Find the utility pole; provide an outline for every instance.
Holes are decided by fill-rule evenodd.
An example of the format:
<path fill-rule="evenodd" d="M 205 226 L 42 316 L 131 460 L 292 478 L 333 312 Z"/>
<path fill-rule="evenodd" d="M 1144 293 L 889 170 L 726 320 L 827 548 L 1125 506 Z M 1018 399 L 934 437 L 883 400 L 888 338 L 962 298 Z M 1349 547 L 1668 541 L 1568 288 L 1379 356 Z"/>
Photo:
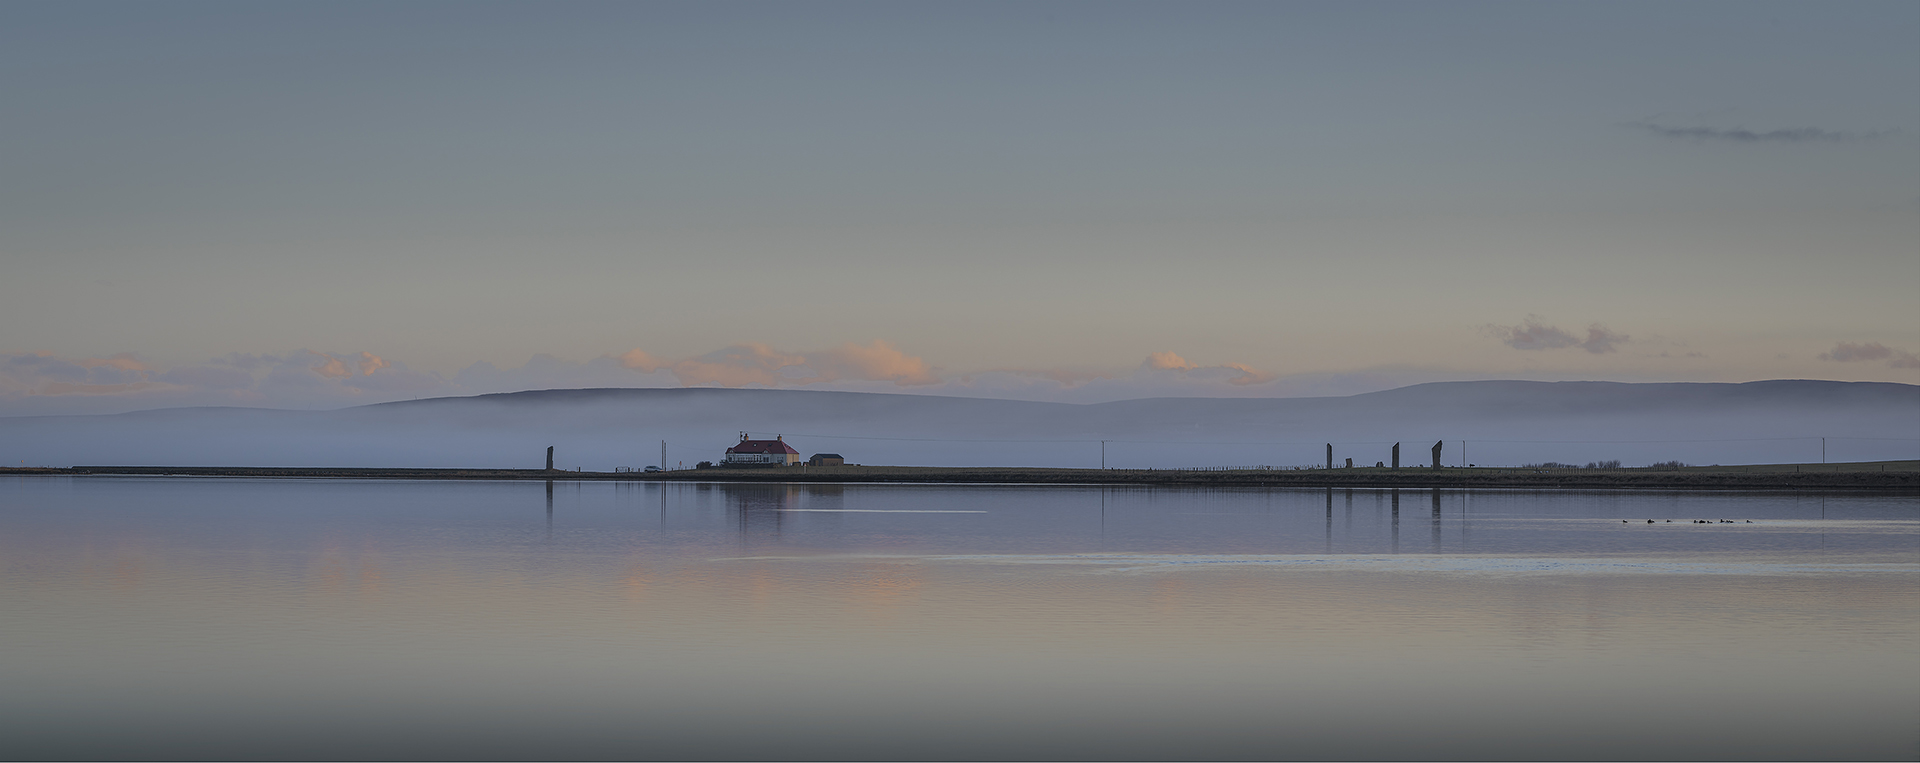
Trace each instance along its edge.
<path fill-rule="evenodd" d="M 1822 462 L 1824 465 L 1827 461 L 1826 452 L 1826 438 L 1821 436 L 1822 450 Z"/>
<path fill-rule="evenodd" d="M 660 468 L 664 471 L 668 469 L 667 450 L 667 441 L 662 440 L 660 446 Z"/>

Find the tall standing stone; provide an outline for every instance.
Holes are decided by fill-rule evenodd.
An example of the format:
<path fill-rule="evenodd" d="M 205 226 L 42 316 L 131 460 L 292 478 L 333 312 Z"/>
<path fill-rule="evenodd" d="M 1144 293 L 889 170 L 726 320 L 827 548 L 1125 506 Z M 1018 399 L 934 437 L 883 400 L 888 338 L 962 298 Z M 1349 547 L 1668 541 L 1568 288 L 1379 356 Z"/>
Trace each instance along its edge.
<path fill-rule="evenodd" d="M 1392 446 L 1391 455 L 1392 468 L 1397 469 L 1400 467 L 1400 443 L 1396 443 Z"/>
<path fill-rule="evenodd" d="M 550 471 L 554 469 L 554 446 L 549 446 L 546 450 L 546 469 Z"/>
<path fill-rule="evenodd" d="M 1437 441 L 1432 448 L 1432 467 L 1436 469 L 1441 468 L 1441 456 L 1443 441 Z"/>

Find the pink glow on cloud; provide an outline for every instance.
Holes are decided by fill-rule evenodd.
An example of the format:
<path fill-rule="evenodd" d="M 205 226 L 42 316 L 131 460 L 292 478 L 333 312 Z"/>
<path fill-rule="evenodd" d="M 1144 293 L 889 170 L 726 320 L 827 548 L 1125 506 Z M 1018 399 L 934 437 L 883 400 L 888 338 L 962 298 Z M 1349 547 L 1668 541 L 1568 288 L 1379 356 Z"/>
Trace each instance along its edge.
<path fill-rule="evenodd" d="M 332 379 L 338 379 L 350 377 L 354 374 L 341 359 L 327 354 L 309 350 L 310 354 L 327 359 L 321 365 L 312 367 L 312 371 L 319 376 Z"/>
<path fill-rule="evenodd" d="M 51 396 L 74 395 L 92 396 L 105 395 L 118 395 L 163 388 L 170 386 L 162 383 L 141 381 L 115 384 L 94 384 L 63 382 L 46 382 L 31 394 Z"/>
<path fill-rule="evenodd" d="M 942 383 L 935 369 L 920 358 L 902 353 L 885 340 L 875 340 L 867 345 L 848 343 L 832 349 L 798 353 L 781 351 L 763 343 L 742 343 L 703 355 L 672 362 L 662 361 L 637 348 L 618 357 L 622 367 L 645 373 L 667 369 L 683 387 L 714 384 L 727 387 L 758 385 L 773 387 L 811 384 L 846 380 L 890 382 L 901 387 Z"/>
<path fill-rule="evenodd" d="M 1147 368 L 1159 370 L 1190 370 L 1198 367 L 1175 353 L 1169 352 L 1154 352 L 1149 355 L 1145 362 Z"/>
<path fill-rule="evenodd" d="M 992 375 L 1010 375 L 1019 377 L 1040 378 L 1054 382 L 1064 388 L 1071 388 L 1093 381 L 1117 378 L 1115 373 L 1082 369 L 1059 368 L 1039 369 L 1011 368 L 993 368 L 985 371 L 963 375 L 958 380 L 962 386 L 971 386 L 977 378 Z"/>
<path fill-rule="evenodd" d="M 74 364 L 84 368 L 109 367 L 124 371 L 148 371 L 152 370 L 149 366 L 138 360 L 130 353 L 120 353 L 104 358 L 77 359 Z M 51 356 L 51 353 L 38 353 L 44 356 Z"/>
<path fill-rule="evenodd" d="M 634 349 L 618 357 L 623 367 L 639 371 L 643 373 L 652 373 L 668 364 L 654 358 L 640 349 Z"/>
<path fill-rule="evenodd" d="M 1172 352 L 1154 352 L 1149 355 L 1142 365 L 1146 369 L 1158 371 L 1163 370 L 1177 371 L 1184 374 L 1190 372 L 1231 371 L 1238 372 L 1224 380 L 1229 384 L 1239 386 L 1257 385 L 1271 381 L 1277 378 L 1274 374 L 1257 370 L 1240 363 L 1225 363 L 1215 366 L 1199 366 Z"/>
<path fill-rule="evenodd" d="M 849 379 L 889 381 L 902 386 L 935 385 L 942 381 L 922 358 L 905 355 L 884 340 L 874 340 L 871 344 L 864 346 L 848 343 L 834 349 L 810 355 L 807 362 L 822 381 Z"/>
<path fill-rule="evenodd" d="M 389 367 L 389 363 L 383 359 L 368 352 L 359 352 L 360 358 L 357 365 L 363 376 L 370 376 L 377 370 Z"/>
<path fill-rule="evenodd" d="M 1235 363 L 1224 363 L 1221 367 L 1239 371 L 1240 375 L 1228 379 L 1227 383 L 1238 386 L 1245 386 L 1259 384 L 1274 380 L 1276 376 L 1272 373 L 1259 371 L 1243 364 Z"/>

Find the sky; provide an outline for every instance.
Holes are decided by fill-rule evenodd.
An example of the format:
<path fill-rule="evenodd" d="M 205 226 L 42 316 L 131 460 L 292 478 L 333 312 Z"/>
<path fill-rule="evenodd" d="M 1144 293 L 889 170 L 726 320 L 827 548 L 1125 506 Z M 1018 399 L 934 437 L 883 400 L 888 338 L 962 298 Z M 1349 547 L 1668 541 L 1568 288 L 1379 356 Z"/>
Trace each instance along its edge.
<path fill-rule="evenodd" d="M 183 3 L 10 2 L 0 18 L 0 416 L 114 412 L 184 405 L 332 408 L 396 399 L 568 387 L 704 385 L 876 391 L 1085 402 L 1160 396 L 1338 396 L 1444 379 L 1736 381 L 1787 378 L 1920 382 L 1920 3 L 1046 3 Z"/>

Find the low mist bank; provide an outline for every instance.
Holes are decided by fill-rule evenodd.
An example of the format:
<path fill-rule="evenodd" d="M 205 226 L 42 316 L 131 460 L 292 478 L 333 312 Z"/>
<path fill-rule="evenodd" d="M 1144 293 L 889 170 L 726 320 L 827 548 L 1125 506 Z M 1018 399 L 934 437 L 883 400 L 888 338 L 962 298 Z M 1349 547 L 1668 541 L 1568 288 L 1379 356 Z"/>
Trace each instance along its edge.
<path fill-rule="evenodd" d="M 1097 467 L 1103 463 L 1115 468 L 1324 465 L 1329 441 L 1337 464 L 1389 462 L 1392 443 L 1400 441 L 1402 465 L 1428 464 L 1433 443 L 1444 440 L 1443 463 L 1493 465 L 1620 460 L 1625 467 L 1676 460 L 1692 464 L 1807 462 L 1829 462 L 1920 458 L 1920 385 L 1791 380 L 1734 384 L 1481 381 L 1426 384 L 1348 397 L 1259 399 L 1163 398 L 1085 405 L 869 393 L 697 388 L 556 390 L 399 402 L 319 412 L 232 408 L 184 408 L 101 416 L 0 418 L 0 464 L 11 466 L 138 465 L 539 468 L 550 445 L 559 468 L 597 470 L 660 464 L 660 441 L 668 442 L 667 467 L 719 460 L 743 430 L 761 438 L 781 435 L 803 455 L 838 452 L 850 463 L 939 466 Z"/>

